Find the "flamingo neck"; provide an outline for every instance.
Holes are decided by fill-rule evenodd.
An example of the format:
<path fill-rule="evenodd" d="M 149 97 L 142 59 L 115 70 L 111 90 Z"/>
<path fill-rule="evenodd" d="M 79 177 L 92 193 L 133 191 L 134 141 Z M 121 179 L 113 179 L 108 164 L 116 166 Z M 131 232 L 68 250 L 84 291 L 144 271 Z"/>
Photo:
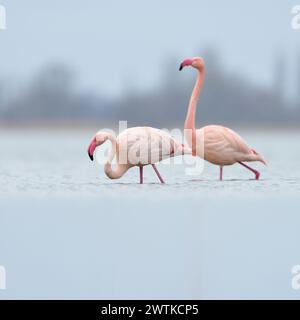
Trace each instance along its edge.
<path fill-rule="evenodd" d="M 196 145 L 195 147 L 196 142 L 195 139 L 196 137 L 195 120 L 197 105 L 198 100 L 200 95 L 204 80 L 205 76 L 205 69 L 203 65 L 203 68 L 197 70 L 198 72 L 196 82 L 193 89 L 192 94 L 190 98 L 187 114 L 184 126 L 185 132 L 185 134 L 187 138 L 188 143 L 192 148 L 194 152 Z"/>
<path fill-rule="evenodd" d="M 108 156 L 106 162 L 104 166 L 104 171 L 107 176 L 111 179 L 117 179 L 121 177 L 129 168 L 129 167 L 125 165 L 121 165 L 117 163 L 116 167 L 113 169 L 111 164 L 115 156 L 117 147 L 117 144 L 115 136 L 111 135 L 109 135 L 108 138 L 110 141 L 112 145 L 112 148 L 109 155 Z"/>

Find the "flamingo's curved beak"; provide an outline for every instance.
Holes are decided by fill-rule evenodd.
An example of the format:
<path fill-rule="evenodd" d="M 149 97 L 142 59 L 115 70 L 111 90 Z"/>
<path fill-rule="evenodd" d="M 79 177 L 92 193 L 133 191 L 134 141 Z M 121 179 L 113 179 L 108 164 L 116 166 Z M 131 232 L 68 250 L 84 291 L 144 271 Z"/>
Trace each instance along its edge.
<path fill-rule="evenodd" d="M 91 160 L 92 162 L 94 159 L 94 158 L 93 154 L 89 154 L 91 153 L 87 154 L 89 155 L 89 157 Z"/>
<path fill-rule="evenodd" d="M 93 155 L 95 150 L 97 146 L 96 138 L 93 138 L 93 139 L 90 144 L 88 148 L 88 155 L 92 162 L 94 160 L 94 156 Z"/>
<path fill-rule="evenodd" d="M 184 67 L 192 65 L 193 61 L 192 59 L 186 59 L 180 64 L 179 71 L 181 71 Z"/>

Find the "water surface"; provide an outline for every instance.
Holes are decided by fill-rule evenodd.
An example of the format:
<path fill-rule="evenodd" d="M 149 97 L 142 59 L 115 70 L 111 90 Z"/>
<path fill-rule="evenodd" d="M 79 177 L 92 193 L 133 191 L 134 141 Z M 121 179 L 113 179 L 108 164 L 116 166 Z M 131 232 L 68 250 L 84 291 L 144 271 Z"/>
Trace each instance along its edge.
<path fill-rule="evenodd" d="M 218 181 L 218 168 L 206 163 L 203 174 L 194 176 L 186 175 L 184 165 L 159 164 L 158 168 L 167 183 L 162 186 L 150 167 L 145 169 L 145 185 L 139 185 L 138 169 L 132 168 L 122 179 L 112 181 L 105 177 L 102 166 L 89 160 L 86 151 L 92 132 L 84 131 L 2 131 L 0 133 L 1 156 L 0 161 L 0 265 L 4 265 L 7 271 L 7 291 L 0 291 L 0 298 L 214 298 L 300 298 L 300 291 L 292 290 L 292 266 L 300 263 L 299 245 L 300 241 L 299 193 L 300 189 L 300 131 L 241 132 L 248 142 L 263 154 L 268 163 L 268 168 L 259 163 L 251 164 L 261 172 L 261 181 L 254 181 L 252 173 L 237 165 L 223 169 L 225 182 Z"/>

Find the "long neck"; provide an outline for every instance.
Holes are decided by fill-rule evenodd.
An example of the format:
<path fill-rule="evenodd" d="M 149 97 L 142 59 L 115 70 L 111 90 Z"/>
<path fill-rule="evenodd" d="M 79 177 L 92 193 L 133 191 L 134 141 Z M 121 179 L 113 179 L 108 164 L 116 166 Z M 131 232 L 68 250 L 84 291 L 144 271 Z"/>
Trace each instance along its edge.
<path fill-rule="evenodd" d="M 195 147 L 196 130 L 195 127 L 195 118 L 196 114 L 197 104 L 201 91 L 202 88 L 205 75 L 205 69 L 204 67 L 200 69 L 198 69 L 198 72 L 196 82 L 194 88 L 191 95 L 184 127 L 188 143 L 192 148 L 194 151 Z"/>
<path fill-rule="evenodd" d="M 116 152 L 117 144 L 116 139 L 113 135 L 109 135 L 108 139 L 111 141 L 112 147 L 112 148 L 109 155 L 108 156 L 104 167 L 104 171 L 107 176 L 111 179 L 117 179 L 121 177 L 129 168 L 129 167 L 130 166 L 117 164 L 115 169 L 112 168 L 112 164 L 111 164 L 115 156 Z"/>

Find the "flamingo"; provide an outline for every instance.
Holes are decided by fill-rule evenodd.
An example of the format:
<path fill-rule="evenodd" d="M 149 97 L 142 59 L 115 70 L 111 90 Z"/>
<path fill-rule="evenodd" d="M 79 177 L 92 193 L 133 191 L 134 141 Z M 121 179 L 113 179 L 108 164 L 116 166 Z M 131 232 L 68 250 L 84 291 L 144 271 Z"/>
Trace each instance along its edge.
<path fill-rule="evenodd" d="M 140 184 L 143 184 L 143 166 L 152 164 L 151 165 L 161 183 L 165 183 L 163 179 L 155 165 L 155 163 L 171 157 L 186 154 L 191 154 L 191 150 L 178 142 L 170 135 L 164 131 L 155 128 L 147 127 L 133 127 L 125 130 L 116 137 L 111 132 L 100 131 L 95 134 L 88 148 L 88 155 L 93 162 L 94 158 L 93 154 L 96 148 L 108 140 L 112 143 L 112 147 L 111 151 L 106 160 L 104 167 L 105 174 L 111 179 L 117 179 L 123 176 L 130 168 L 135 166 L 139 167 L 140 179 Z M 115 156 L 117 161 L 116 167 L 113 169 L 111 164 Z"/>
<path fill-rule="evenodd" d="M 200 156 L 205 160 L 220 167 L 220 180 L 223 180 L 223 166 L 231 165 L 238 163 L 255 174 L 255 179 L 258 180 L 260 176 L 259 172 L 245 164 L 244 162 L 248 162 L 259 161 L 266 165 L 266 163 L 262 156 L 254 149 L 249 147 L 242 137 L 232 130 L 223 126 L 217 125 L 209 125 L 199 129 L 195 129 L 195 118 L 198 99 L 203 85 L 205 74 L 205 63 L 203 58 L 199 57 L 189 59 L 185 59 L 180 65 L 179 70 L 180 71 L 185 67 L 191 66 L 197 70 L 197 78 L 190 100 L 184 126 L 185 132 L 185 136 L 194 156 Z"/>

